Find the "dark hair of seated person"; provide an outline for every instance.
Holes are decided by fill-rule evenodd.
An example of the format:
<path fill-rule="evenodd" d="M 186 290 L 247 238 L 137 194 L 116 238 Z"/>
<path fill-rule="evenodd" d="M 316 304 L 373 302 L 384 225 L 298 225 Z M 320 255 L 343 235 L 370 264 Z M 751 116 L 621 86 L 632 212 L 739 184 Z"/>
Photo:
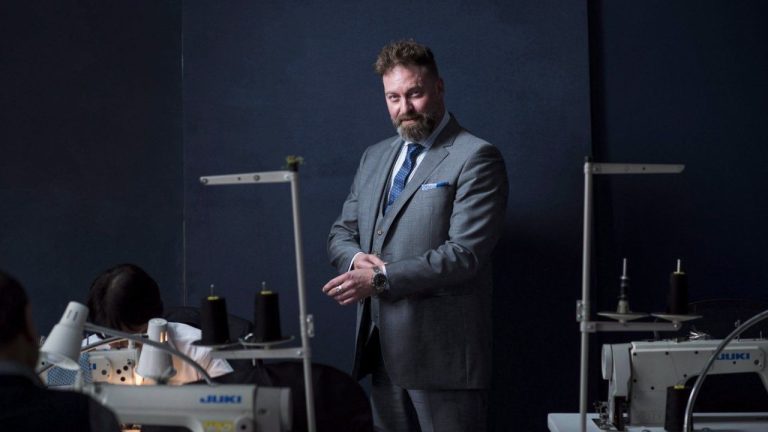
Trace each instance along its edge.
<path fill-rule="evenodd" d="M 95 279 L 91 286 L 87 301 L 87 305 L 89 309 L 89 320 L 94 324 L 119 330 L 128 331 L 139 331 L 152 318 L 161 317 L 163 313 L 163 304 L 158 285 L 154 279 L 141 268 L 133 264 L 122 264 L 107 270 Z"/>

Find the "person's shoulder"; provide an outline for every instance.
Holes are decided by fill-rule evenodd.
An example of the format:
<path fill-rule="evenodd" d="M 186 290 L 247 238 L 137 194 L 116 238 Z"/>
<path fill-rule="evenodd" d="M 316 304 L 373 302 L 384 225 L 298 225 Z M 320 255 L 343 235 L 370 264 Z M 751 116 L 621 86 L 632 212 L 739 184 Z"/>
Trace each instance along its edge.
<path fill-rule="evenodd" d="M 451 113 L 451 119 L 445 127 L 441 134 L 439 141 L 447 142 L 454 147 L 458 146 L 462 151 L 473 152 L 485 147 L 493 147 L 493 145 L 488 141 L 478 136 L 460 124 L 456 118 Z"/>
<path fill-rule="evenodd" d="M 88 395 L 73 391 L 48 389 L 46 388 L 40 393 L 40 397 L 51 402 L 51 406 L 55 406 L 61 408 L 64 412 L 69 412 L 74 409 L 86 412 L 88 411 L 92 398 Z"/>
<path fill-rule="evenodd" d="M 51 403 L 47 405 L 52 409 L 47 413 L 62 422 L 63 429 L 72 431 L 71 427 L 76 427 L 82 430 L 89 430 L 102 432 L 115 431 L 120 430 L 117 418 L 112 410 L 89 395 L 72 391 L 51 390 L 47 390 Z"/>
<path fill-rule="evenodd" d="M 383 152 L 388 150 L 397 145 L 401 140 L 400 136 L 395 135 L 381 140 L 370 146 L 366 150 L 366 152 Z"/>
<path fill-rule="evenodd" d="M 453 129 L 454 139 L 454 143 L 458 143 L 467 146 L 480 147 L 489 146 L 493 146 L 490 142 L 476 135 L 472 132 L 456 123 L 456 127 Z"/>
<path fill-rule="evenodd" d="M 471 167 L 481 165 L 501 174 L 505 171 L 504 158 L 499 148 L 488 141 L 475 135 L 466 129 L 462 128 L 458 128 L 455 132 L 455 136 L 449 148 L 449 157 L 466 167 Z"/>
<path fill-rule="evenodd" d="M 389 154 L 401 141 L 399 136 L 396 135 L 382 140 L 374 144 L 369 146 L 365 149 L 361 158 L 361 163 L 365 163 L 367 161 L 377 161 Z"/>
<path fill-rule="evenodd" d="M 460 127 L 456 132 L 452 147 L 452 152 L 457 152 L 468 157 L 472 155 L 479 155 L 497 157 L 501 157 L 499 149 L 487 140 L 479 137 L 468 130 Z"/>
<path fill-rule="evenodd" d="M 25 386 L 23 390 L 17 389 L 14 400 L 4 404 L 5 414 L 3 425 L 3 430 L 16 430 L 15 426 L 23 422 L 27 430 L 83 430 L 118 431 L 116 420 L 113 428 L 92 429 L 90 420 L 91 416 L 98 413 L 92 411 L 94 405 L 99 405 L 96 401 L 86 394 L 68 390 L 56 390 L 33 386 Z"/>

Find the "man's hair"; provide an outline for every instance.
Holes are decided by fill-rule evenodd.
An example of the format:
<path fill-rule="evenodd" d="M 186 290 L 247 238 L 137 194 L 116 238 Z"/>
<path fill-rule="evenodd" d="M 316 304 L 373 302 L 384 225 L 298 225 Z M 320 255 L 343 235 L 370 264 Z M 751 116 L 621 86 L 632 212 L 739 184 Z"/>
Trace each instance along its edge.
<path fill-rule="evenodd" d="M 9 275 L 0 271 L 0 345 L 4 345 L 11 341 L 17 336 L 27 330 L 26 309 L 28 302 L 28 298 L 23 288 L 19 282 Z"/>
<path fill-rule="evenodd" d="M 147 323 L 152 318 L 161 317 L 163 312 L 163 304 L 157 283 L 141 268 L 133 264 L 122 264 L 107 270 L 95 279 L 91 286 L 87 302 L 89 310 L 89 320 L 95 324 L 119 330 L 123 328 L 135 328 Z"/>
<path fill-rule="evenodd" d="M 374 65 L 374 69 L 378 75 L 382 76 L 388 73 L 396 66 L 421 66 L 426 68 L 435 78 L 439 77 L 438 69 L 432 51 L 426 46 L 409 39 L 392 42 L 382 48 Z"/>

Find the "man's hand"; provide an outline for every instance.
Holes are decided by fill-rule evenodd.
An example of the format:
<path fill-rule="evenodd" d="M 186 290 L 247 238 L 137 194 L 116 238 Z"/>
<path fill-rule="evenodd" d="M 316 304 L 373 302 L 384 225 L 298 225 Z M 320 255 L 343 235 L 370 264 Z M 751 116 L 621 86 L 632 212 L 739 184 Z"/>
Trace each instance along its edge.
<path fill-rule="evenodd" d="M 373 267 L 384 267 L 385 263 L 377 256 L 372 254 L 361 254 L 363 253 L 357 255 L 352 264 L 353 264 L 352 269 L 370 269 Z"/>
<path fill-rule="evenodd" d="M 374 292 L 372 284 L 372 280 L 374 273 L 371 268 L 363 268 L 349 271 L 332 279 L 322 287 L 322 291 L 327 295 L 331 297 L 341 305 L 349 305 L 372 295 Z M 372 256 L 380 262 L 381 260 L 372 255 L 365 256 Z"/>

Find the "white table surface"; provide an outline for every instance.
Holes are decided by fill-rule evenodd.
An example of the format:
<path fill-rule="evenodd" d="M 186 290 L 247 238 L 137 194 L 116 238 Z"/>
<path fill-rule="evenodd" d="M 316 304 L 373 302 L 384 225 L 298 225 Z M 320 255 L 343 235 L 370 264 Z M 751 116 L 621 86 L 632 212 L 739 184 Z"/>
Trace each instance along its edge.
<path fill-rule="evenodd" d="M 758 413 L 710 413 L 694 415 L 694 431 L 702 431 L 707 430 L 713 432 L 768 432 L 768 411 Z M 549 413 L 547 420 L 548 427 L 550 432 L 580 432 L 579 413 Z M 665 432 L 664 428 L 660 426 L 656 427 L 631 426 L 626 429 L 630 432 Z M 587 414 L 587 432 L 602 432 L 595 424 L 593 419 L 597 418 L 597 414 Z"/>

